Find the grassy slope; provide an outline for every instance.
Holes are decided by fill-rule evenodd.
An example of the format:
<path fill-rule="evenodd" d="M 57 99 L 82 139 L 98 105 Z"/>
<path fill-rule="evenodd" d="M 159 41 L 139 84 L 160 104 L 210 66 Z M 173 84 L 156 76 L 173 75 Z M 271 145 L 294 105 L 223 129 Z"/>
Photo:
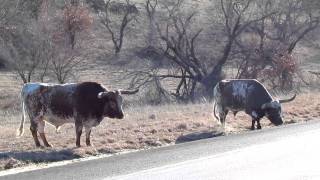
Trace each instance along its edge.
<path fill-rule="evenodd" d="M 173 144 L 221 135 L 221 127 L 212 117 L 212 104 L 202 103 L 204 104 L 173 105 L 153 106 L 145 106 L 125 109 L 126 117 L 124 120 L 105 119 L 99 126 L 94 129 L 92 135 L 93 147 L 89 147 L 75 148 L 75 136 L 73 124 L 64 125 L 57 135 L 53 126 L 47 125 L 46 130 L 49 142 L 55 147 L 51 149 L 39 149 L 35 148 L 32 137 L 28 129 L 29 125 L 28 120 L 25 126 L 25 135 L 17 139 L 14 135 L 19 124 L 20 114 L 12 114 L 10 124 L 1 123 L 0 128 L 0 135 L 2 140 L 0 142 L 0 169 L 8 168 L 33 163 L 57 161 L 107 153 L 113 153 L 127 150 L 147 148 Z M 320 116 L 320 93 L 307 94 L 300 94 L 294 102 L 284 105 L 284 114 L 286 123 L 291 123 L 311 120 Z M 243 113 L 239 113 L 235 118 L 231 113 L 228 116 L 226 130 L 227 134 L 234 133 L 239 133 L 249 130 L 251 123 L 249 117 Z M 263 128 L 268 128 L 273 126 L 266 118 L 262 122 Z M 84 137 L 82 137 L 82 144 L 84 145 Z"/>
<path fill-rule="evenodd" d="M 204 138 L 212 137 L 220 132 L 221 128 L 212 117 L 212 105 L 208 103 L 183 105 L 146 106 L 124 109 L 127 115 L 124 120 L 118 120 L 106 119 L 92 132 L 92 140 L 95 147 L 89 147 L 75 148 L 75 135 L 73 125 L 69 124 L 62 127 L 59 134 L 55 133 L 54 128 L 48 125 L 46 129 L 49 142 L 55 147 L 51 149 L 36 149 L 29 130 L 29 121 L 27 120 L 25 126 L 25 133 L 23 137 L 15 138 L 15 132 L 19 125 L 20 115 L 19 91 L 22 84 L 12 72 L 0 72 L 0 157 L 0 170 L 32 163 L 46 162 L 63 160 L 89 156 L 103 153 L 112 153 L 125 150 L 148 148 L 177 143 Z M 92 80 L 100 82 L 106 85 L 109 89 L 123 88 L 127 87 L 128 82 L 119 80 L 122 74 L 121 71 L 113 66 L 106 65 L 106 59 L 111 59 L 112 50 L 112 44 L 104 39 L 94 39 L 94 43 L 90 44 L 95 51 L 93 55 L 99 58 L 94 57 L 86 61 L 87 64 L 78 73 L 79 78 L 75 81 L 85 81 Z M 311 120 L 320 116 L 320 93 L 310 93 L 300 94 L 294 102 L 284 105 L 284 112 L 286 123 Z M 230 113 L 227 120 L 227 133 L 240 133 L 248 130 L 251 124 L 249 117 L 243 113 L 239 113 L 235 119 Z M 143 44 L 141 32 L 136 32 L 141 33 L 130 37 L 135 39 L 135 41 L 126 41 L 124 48 L 124 52 L 130 52 L 119 59 L 122 61 L 134 61 L 139 59 L 133 59 L 130 53 L 134 48 L 136 44 Z M 272 127 L 267 119 L 262 121 L 263 128 Z M 99 38 L 102 31 L 98 29 L 93 34 Z M 198 10 L 205 7 L 198 6 Z M 131 64 L 124 66 L 131 68 Z M 199 3 L 195 1 L 190 1 L 193 3 Z M 143 21 L 139 24 L 143 26 Z M 107 54 L 100 57 L 101 54 Z"/>

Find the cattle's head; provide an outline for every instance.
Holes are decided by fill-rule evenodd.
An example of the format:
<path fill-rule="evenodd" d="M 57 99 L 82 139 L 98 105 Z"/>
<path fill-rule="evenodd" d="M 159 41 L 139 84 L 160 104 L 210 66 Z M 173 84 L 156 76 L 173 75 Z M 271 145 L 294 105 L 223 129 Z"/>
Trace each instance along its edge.
<path fill-rule="evenodd" d="M 117 90 L 115 91 L 109 91 L 101 92 L 98 94 L 98 98 L 103 100 L 105 103 L 104 110 L 103 115 L 104 113 L 104 116 L 111 118 L 123 119 L 124 117 L 123 108 L 122 110 L 123 99 L 121 95 L 122 94 L 133 94 L 139 91 L 137 90 L 133 91 Z"/>
<path fill-rule="evenodd" d="M 289 102 L 295 99 L 296 95 L 295 94 L 292 98 L 281 100 L 274 100 L 270 102 L 266 103 L 262 105 L 261 109 L 264 110 L 266 116 L 272 123 L 276 125 L 280 125 L 283 124 L 282 114 L 281 103 L 284 103 Z"/>

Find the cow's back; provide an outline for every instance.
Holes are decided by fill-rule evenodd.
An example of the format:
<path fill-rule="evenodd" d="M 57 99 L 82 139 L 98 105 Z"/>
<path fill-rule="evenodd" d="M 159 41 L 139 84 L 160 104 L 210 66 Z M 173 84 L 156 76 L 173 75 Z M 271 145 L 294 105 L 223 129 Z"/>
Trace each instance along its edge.
<path fill-rule="evenodd" d="M 73 116 L 73 95 L 76 84 L 67 84 L 61 85 L 57 84 L 35 83 L 26 83 L 22 89 L 21 95 L 27 111 L 31 116 L 36 116 L 40 115 L 52 117 L 68 118 Z"/>
<path fill-rule="evenodd" d="M 74 100 L 73 95 L 75 91 L 77 85 L 75 84 L 65 84 L 63 85 L 56 85 L 48 86 L 46 87 L 46 91 L 41 95 L 43 95 L 46 102 L 48 108 L 46 112 L 62 118 L 69 118 L 73 117 L 74 104 Z"/>
<path fill-rule="evenodd" d="M 218 89 L 220 94 L 219 93 L 220 102 L 221 104 L 229 109 L 234 111 L 249 110 L 254 107 L 261 107 L 262 103 L 268 102 L 272 100 L 272 98 L 263 85 L 256 80 L 252 79 L 231 79 L 229 80 L 223 80 L 218 83 L 216 88 Z"/>
<path fill-rule="evenodd" d="M 100 92 L 104 92 L 107 90 L 103 86 L 98 83 L 92 82 L 81 82 L 83 83 L 79 83 L 75 90 L 74 96 L 75 106 L 77 113 L 81 116 L 85 118 L 96 118 L 100 120 L 102 118 L 103 114 L 104 103 L 100 98 L 99 100 L 98 95 Z"/>
<path fill-rule="evenodd" d="M 43 88 L 43 87 L 41 84 L 37 83 L 25 83 L 23 87 L 21 93 L 21 97 L 23 102 L 25 106 L 25 108 L 29 115 L 34 116 L 35 116 L 40 113 L 40 112 L 43 108 L 43 100 L 40 95 Z"/>

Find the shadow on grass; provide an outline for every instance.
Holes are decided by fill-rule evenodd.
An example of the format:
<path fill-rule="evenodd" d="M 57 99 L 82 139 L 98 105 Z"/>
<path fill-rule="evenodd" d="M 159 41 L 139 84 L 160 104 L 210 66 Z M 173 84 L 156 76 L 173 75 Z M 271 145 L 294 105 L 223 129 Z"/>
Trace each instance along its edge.
<path fill-rule="evenodd" d="M 69 160 L 82 157 L 80 155 L 75 153 L 73 149 L 65 149 L 63 150 L 52 150 L 48 151 L 42 150 L 35 151 L 19 152 L 14 151 L 8 152 L 0 152 L 0 161 L 3 160 L 11 158 L 13 158 L 20 161 L 29 162 L 37 162 L 35 163 L 44 162 L 51 162 L 65 160 Z"/>
<path fill-rule="evenodd" d="M 224 133 L 220 131 L 205 131 L 201 132 L 198 132 L 192 133 L 185 135 L 183 135 L 177 138 L 175 142 L 177 144 L 187 142 L 199 140 L 204 139 L 211 138 L 215 137 L 222 136 Z"/>

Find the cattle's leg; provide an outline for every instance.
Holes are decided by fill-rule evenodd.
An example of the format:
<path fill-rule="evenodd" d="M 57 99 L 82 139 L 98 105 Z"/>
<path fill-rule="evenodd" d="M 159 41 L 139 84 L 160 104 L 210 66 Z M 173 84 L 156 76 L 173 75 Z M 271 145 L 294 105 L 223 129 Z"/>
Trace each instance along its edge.
<path fill-rule="evenodd" d="M 33 137 L 35 143 L 37 147 L 40 147 L 41 146 L 37 135 L 37 125 L 31 118 L 30 124 L 31 122 L 30 129 L 31 133 Z"/>
<path fill-rule="evenodd" d="M 48 143 L 47 139 L 46 138 L 45 133 L 39 133 L 41 138 L 43 142 L 46 147 L 52 147 L 52 145 Z"/>
<path fill-rule="evenodd" d="M 86 144 L 87 146 L 91 146 L 90 136 L 91 132 L 91 127 L 85 127 L 86 139 Z"/>
<path fill-rule="evenodd" d="M 252 120 L 251 130 L 255 130 L 255 121 L 257 120 L 253 119 Z"/>
<path fill-rule="evenodd" d="M 255 122 L 257 122 L 257 129 L 261 129 L 260 119 L 257 119 L 253 118 L 252 121 L 251 131 L 252 130 L 256 129 L 255 128 Z"/>
<path fill-rule="evenodd" d="M 257 129 L 261 129 L 260 119 L 255 120 L 257 121 Z"/>
<path fill-rule="evenodd" d="M 45 126 L 45 121 L 44 121 L 42 116 L 39 116 L 38 119 L 38 131 L 43 142 L 46 147 L 52 147 L 48 142 L 46 138 L 44 130 Z"/>
<path fill-rule="evenodd" d="M 228 110 L 223 110 L 219 112 L 219 116 L 221 124 L 222 124 L 223 130 L 225 130 L 226 117 L 228 112 Z"/>
<path fill-rule="evenodd" d="M 82 146 L 80 144 L 80 140 L 82 132 L 83 126 L 82 122 L 77 122 L 77 119 L 75 124 L 76 134 L 76 146 L 78 147 Z"/>

